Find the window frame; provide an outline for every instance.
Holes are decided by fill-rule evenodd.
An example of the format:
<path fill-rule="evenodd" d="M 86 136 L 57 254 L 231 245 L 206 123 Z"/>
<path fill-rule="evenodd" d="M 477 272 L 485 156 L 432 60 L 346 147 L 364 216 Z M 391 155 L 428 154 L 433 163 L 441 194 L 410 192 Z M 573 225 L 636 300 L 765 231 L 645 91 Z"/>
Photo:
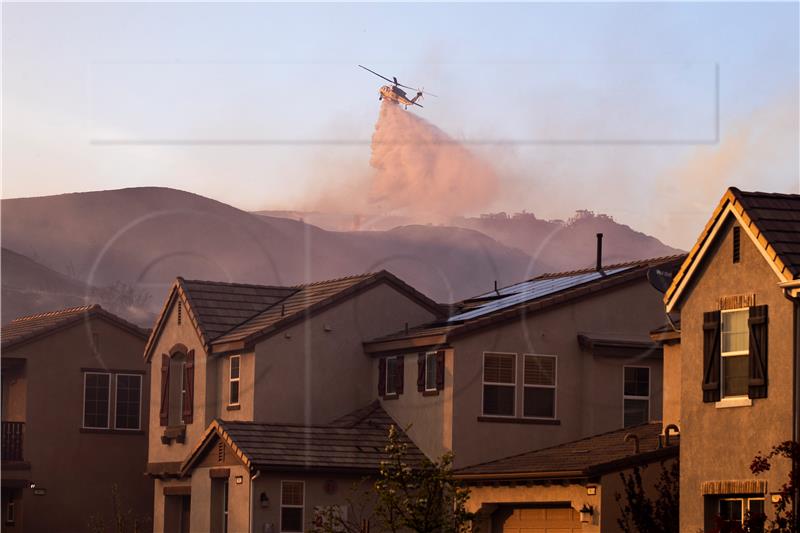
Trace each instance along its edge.
<path fill-rule="evenodd" d="M 16 525 L 16 503 L 14 497 L 10 496 L 6 503 L 5 515 L 4 520 L 5 525 L 11 526 Z"/>
<path fill-rule="evenodd" d="M 111 394 L 112 386 L 111 382 L 112 372 L 83 371 L 83 391 L 82 414 L 81 429 L 104 430 L 112 429 L 111 420 L 111 407 L 112 401 Z M 107 412 L 107 422 L 105 426 L 86 426 L 86 400 L 87 378 L 89 374 L 94 375 L 104 375 L 108 377 L 108 389 Z"/>
<path fill-rule="evenodd" d="M 742 503 L 741 510 L 741 516 L 738 522 L 740 524 L 744 524 L 745 516 L 751 510 L 750 507 L 751 501 L 760 501 L 764 504 L 763 507 L 766 512 L 766 498 L 763 496 L 726 496 L 718 498 L 716 508 L 717 516 L 721 518 L 721 506 L 723 501 L 738 501 Z"/>
<path fill-rule="evenodd" d="M 481 382 L 481 416 L 485 417 L 500 418 L 517 418 L 517 397 L 518 367 L 518 354 L 512 352 L 482 351 Z M 514 400 L 512 403 L 513 405 L 512 414 L 488 414 L 484 411 L 485 407 L 485 389 L 486 385 L 512 387 L 514 392 L 513 395 Z M 489 382 L 485 381 L 485 366 L 487 354 L 492 355 L 508 355 L 513 357 L 514 378 L 513 383 L 505 383 Z"/>
<path fill-rule="evenodd" d="M 537 420 L 558 420 L 558 356 L 549 354 L 523 353 L 522 358 L 522 418 Z M 525 363 L 527 357 L 545 357 L 554 359 L 554 383 L 552 386 L 544 385 L 527 385 L 525 382 Z M 552 389 L 554 398 L 553 403 L 553 417 L 531 416 L 525 414 L 525 388 L 545 388 Z"/>
<path fill-rule="evenodd" d="M 433 392 L 438 391 L 437 383 L 438 379 L 438 353 L 435 351 L 430 351 L 425 353 L 425 373 L 424 392 Z M 429 364 L 433 364 L 433 383 L 430 387 L 428 381 L 429 371 Z"/>
<path fill-rule="evenodd" d="M 280 506 L 279 529 L 280 533 L 305 533 L 305 506 L 306 500 L 305 481 L 301 480 L 293 480 L 281 480 Z M 303 501 L 302 505 L 284 505 L 283 501 L 284 487 L 285 483 L 300 483 L 302 487 Z M 294 508 L 292 509 L 301 508 L 301 529 L 299 531 L 288 531 L 283 529 L 283 508 Z"/>
<path fill-rule="evenodd" d="M 142 431 L 142 398 L 144 381 L 142 374 L 136 374 L 124 372 L 121 372 L 114 374 L 114 422 L 113 429 L 121 431 Z M 138 426 L 135 428 L 121 428 L 117 426 L 118 405 L 117 402 L 119 397 L 118 393 L 119 387 L 119 376 L 131 377 L 135 377 L 139 379 L 138 417 L 137 416 Z"/>
<path fill-rule="evenodd" d="M 648 403 L 647 412 L 647 418 L 646 422 L 649 422 L 652 409 L 652 369 L 650 366 L 642 365 L 623 365 L 623 401 L 622 418 L 623 428 L 632 427 L 625 425 L 625 400 L 642 400 L 646 399 Z M 648 371 L 648 396 L 646 397 L 625 394 L 625 370 L 628 368 L 646 368 Z"/>
<path fill-rule="evenodd" d="M 241 356 L 237 354 L 229 356 L 229 365 L 228 396 L 228 406 L 240 406 L 241 380 Z M 237 384 L 236 402 L 231 402 L 233 382 Z M 237 378 L 232 377 L 233 371 L 233 362 L 235 358 L 238 362 L 237 369 Z"/>
<path fill-rule="evenodd" d="M 720 377 L 720 401 L 731 400 L 739 400 L 749 398 L 748 392 L 736 395 L 727 395 L 725 389 L 725 372 L 724 370 L 725 366 L 724 361 L 726 357 L 740 357 L 745 356 L 749 358 L 750 354 L 749 345 L 749 338 L 750 334 L 749 327 L 744 328 L 747 335 L 748 349 L 729 352 L 722 351 L 723 327 L 724 322 L 723 315 L 739 312 L 743 312 L 749 317 L 749 307 L 741 307 L 743 308 L 727 309 L 720 310 L 719 330 L 720 354 L 720 363 L 719 367 Z"/>
<path fill-rule="evenodd" d="M 397 363 L 399 360 L 399 356 L 389 356 L 385 358 L 385 372 L 384 395 L 387 397 L 398 396 L 396 375 L 397 371 Z M 389 361 L 394 361 L 395 366 L 394 373 L 390 373 L 390 368 Z M 391 383 L 394 390 L 389 391 L 389 384 Z"/>

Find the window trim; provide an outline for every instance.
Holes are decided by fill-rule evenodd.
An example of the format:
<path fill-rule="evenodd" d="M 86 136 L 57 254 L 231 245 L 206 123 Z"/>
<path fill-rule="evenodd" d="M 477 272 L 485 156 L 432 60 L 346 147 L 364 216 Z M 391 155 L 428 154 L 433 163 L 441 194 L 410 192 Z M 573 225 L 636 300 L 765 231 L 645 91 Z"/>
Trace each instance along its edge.
<path fill-rule="evenodd" d="M 750 501 L 757 500 L 763 502 L 765 511 L 766 511 L 766 498 L 763 496 L 727 496 L 718 498 L 716 508 L 717 516 L 721 518 L 721 505 L 723 501 L 742 501 L 741 516 L 739 523 L 743 525 L 745 516 L 750 510 Z"/>
<path fill-rule="evenodd" d="M 487 351 L 482 352 L 481 381 L 481 416 L 493 418 L 517 418 L 517 384 L 519 372 L 518 371 L 518 354 L 511 352 Z M 488 414 L 484 412 L 485 405 L 484 401 L 486 384 L 487 385 L 513 387 L 514 392 L 513 411 L 511 415 L 501 414 Z M 489 382 L 485 381 L 485 363 L 487 354 L 496 355 L 509 355 L 514 358 L 514 362 L 513 366 L 515 374 L 513 383 L 503 383 Z"/>
<path fill-rule="evenodd" d="M 438 352 L 434 351 L 425 352 L 425 377 L 424 388 L 423 392 L 434 392 L 438 391 L 437 383 L 438 379 Z M 431 360 L 433 365 L 433 371 L 434 381 L 432 387 L 429 387 L 428 380 L 428 367 Z"/>
<path fill-rule="evenodd" d="M 142 431 L 142 398 L 143 380 L 141 374 L 133 374 L 125 372 L 121 372 L 114 374 L 114 420 L 113 429 L 121 431 Z M 121 428 L 117 427 L 117 421 L 118 407 L 117 402 L 118 398 L 119 378 L 120 376 L 135 377 L 139 379 L 138 421 L 138 426 L 135 428 Z"/>
<path fill-rule="evenodd" d="M 391 360 L 395 361 L 396 366 L 399 356 L 387 356 L 384 361 L 385 367 L 384 397 L 394 397 L 399 395 L 397 388 L 397 384 L 395 380 L 390 378 L 390 376 L 394 376 L 389 372 L 389 361 Z M 395 389 L 390 392 L 389 390 L 389 386 L 390 380 Z M 395 371 L 397 373 L 397 368 L 395 365 Z"/>
<path fill-rule="evenodd" d="M 305 533 L 305 506 L 306 500 L 305 481 L 288 479 L 289 480 L 281 480 L 280 505 L 279 529 L 280 533 Z M 283 528 L 283 507 L 290 508 L 300 508 L 302 513 L 301 526 L 300 532 L 292 531 L 285 531 Z M 284 483 L 300 483 L 303 488 L 303 501 L 302 505 L 284 505 L 283 501 Z"/>
<path fill-rule="evenodd" d="M 522 409 L 522 418 L 536 420 L 558 420 L 558 414 L 558 355 L 530 353 L 524 353 L 522 356 L 522 398 L 523 402 Z M 525 362 L 527 357 L 548 357 L 555 360 L 554 385 L 550 386 L 546 385 L 529 385 L 525 384 L 524 371 L 525 373 Z M 553 416 L 551 417 L 531 416 L 525 415 L 525 408 L 524 399 L 525 388 L 546 388 L 554 390 L 554 403 Z"/>
<path fill-rule="evenodd" d="M 83 391 L 82 416 L 81 429 L 111 429 L 111 406 L 112 402 L 111 393 L 112 388 L 111 381 L 112 373 L 108 372 L 84 371 L 83 374 Z M 86 416 L 86 398 L 87 376 L 91 374 L 94 375 L 103 375 L 108 376 L 108 393 L 107 422 L 106 426 L 87 426 L 85 418 Z"/>
<path fill-rule="evenodd" d="M 228 398 L 228 406 L 240 406 L 241 384 L 241 356 L 237 354 L 229 356 L 229 367 Z M 237 401 L 232 403 L 231 399 L 232 386 L 235 381 L 238 385 L 237 392 Z M 234 358 L 238 360 L 238 376 L 235 378 L 232 377 L 233 363 Z"/>
<path fill-rule="evenodd" d="M 730 352 L 726 352 L 722 351 L 723 319 L 723 315 L 738 312 L 743 312 L 747 313 L 749 318 L 749 307 L 741 307 L 743 308 L 727 309 L 720 310 L 719 329 L 720 341 L 720 360 L 719 369 L 720 375 L 719 379 L 720 393 L 720 402 L 727 400 L 737 400 L 750 397 L 748 393 L 737 395 L 725 395 L 724 369 L 724 359 L 727 357 L 733 357 L 750 356 L 749 344 L 747 350 L 742 350 Z M 750 333 L 749 328 L 746 328 L 749 343 L 749 337 Z"/>
<path fill-rule="evenodd" d="M 630 427 L 625 425 L 625 400 L 631 399 L 632 400 L 641 400 L 645 399 L 648 401 L 647 418 L 647 422 L 649 422 L 652 409 L 652 369 L 650 366 L 642 365 L 623 365 L 623 400 L 622 419 L 623 428 Z M 625 394 L 625 368 L 646 368 L 648 371 L 648 397 L 630 395 Z"/>

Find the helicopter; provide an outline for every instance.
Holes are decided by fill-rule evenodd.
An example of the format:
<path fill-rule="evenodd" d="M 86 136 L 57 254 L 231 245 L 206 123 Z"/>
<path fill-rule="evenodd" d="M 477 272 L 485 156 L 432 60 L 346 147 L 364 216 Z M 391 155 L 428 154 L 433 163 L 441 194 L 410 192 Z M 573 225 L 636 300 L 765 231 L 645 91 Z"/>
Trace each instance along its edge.
<path fill-rule="evenodd" d="M 395 76 L 390 79 L 362 65 L 357 65 L 360 67 L 391 83 L 393 85 L 384 85 L 379 90 L 379 101 L 385 99 L 390 102 L 402 105 L 407 109 L 409 105 L 415 105 L 422 108 L 423 106 L 417 102 L 420 99 L 425 95 L 437 97 L 434 94 L 400 84 Z M 400 88 L 416 90 L 416 95 L 409 99 L 405 91 Z"/>

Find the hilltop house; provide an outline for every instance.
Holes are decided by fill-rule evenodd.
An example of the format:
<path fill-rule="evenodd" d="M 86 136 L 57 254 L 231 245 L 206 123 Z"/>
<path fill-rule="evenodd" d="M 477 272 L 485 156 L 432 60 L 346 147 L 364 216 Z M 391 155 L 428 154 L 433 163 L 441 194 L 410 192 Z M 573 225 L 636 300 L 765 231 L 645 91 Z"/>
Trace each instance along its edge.
<path fill-rule="evenodd" d="M 663 300 L 675 327 L 658 328 L 651 335 L 665 346 L 665 376 L 664 422 L 679 425 L 681 434 L 680 531 L 695 531 L 713 526 L 716 517 L 740 523 L 748 511 L 772 513 L 773 504 L 781 498 L 780 487 L 787 479 L 790 463 L 778 460 L 770 471 L 757 477 L 748 470 L 754 456 L 785 440 L 798 440 L 798 382 L 800 335 L 800 195 L 745 192 L 732 187 L 726 191 L 699 238 L 678 271 Z"/>
<path fill-rule="evenodd" d="M 441 316 L 443 308 L 386 271 L 292 287 L 265 286 L 176 279 L 145 349 L 145 359 L 155 366 L 151 376 L 150 427 L 148 471 L 155 480 L 154 531 L 241 531 L 306 532 L 317 507 L 344 503 L 350 485 L 361 476 L 376 472 L 390 418 L 374 401 L 373 366 L 363 352 L 363 342 L 403 327 L 427 322 Z"/>
<path fill-rule="evenodd" d="M 661 418 L 662 348 L 647 336 L 654 326 L 665 322 L 661 294 L 648 282 L 648 271 L 654 268 L 670 269 L 681 257 L 670 257 L 605 266 L 585 270 L 543 275 L 457 303 L 450 317 L 366 342 L 364 350 L 374 358 L 373 384 L 385 410 L 408 430 L 409 437 L 431 458 L 453 450 L 457 468 L 546 447 Z"/>
<path fill-rule="evenodd" d="M 142 404 L 150 396 L 147 368 L 141 357 L 148 333 L 95 304 L 17 318 L 3 327 L 0 334 L 2 345 L 2 520 L 3 531 L 87 531 L 91 520 L 111 526 L 116 518 L 112 513 L 112 489 L 117 486 L 121 506 L 132 511 L 140 520 L 149 518 L 152 511 L 152 484 L 146 477 L 148 413 Z"/>

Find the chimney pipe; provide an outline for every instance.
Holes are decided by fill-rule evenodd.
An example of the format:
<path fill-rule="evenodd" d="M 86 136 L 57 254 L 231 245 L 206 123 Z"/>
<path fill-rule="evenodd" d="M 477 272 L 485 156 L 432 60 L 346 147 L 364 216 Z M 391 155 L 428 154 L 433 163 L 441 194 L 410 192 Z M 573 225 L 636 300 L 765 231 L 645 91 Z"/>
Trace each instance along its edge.
<path fill-rule="evenodd" d="M 596 270 L 601 272 L 602 268 L 602 247 L 603 233 L 597 233 L 596 236 L 597 240 L 596 255 Z"/>

